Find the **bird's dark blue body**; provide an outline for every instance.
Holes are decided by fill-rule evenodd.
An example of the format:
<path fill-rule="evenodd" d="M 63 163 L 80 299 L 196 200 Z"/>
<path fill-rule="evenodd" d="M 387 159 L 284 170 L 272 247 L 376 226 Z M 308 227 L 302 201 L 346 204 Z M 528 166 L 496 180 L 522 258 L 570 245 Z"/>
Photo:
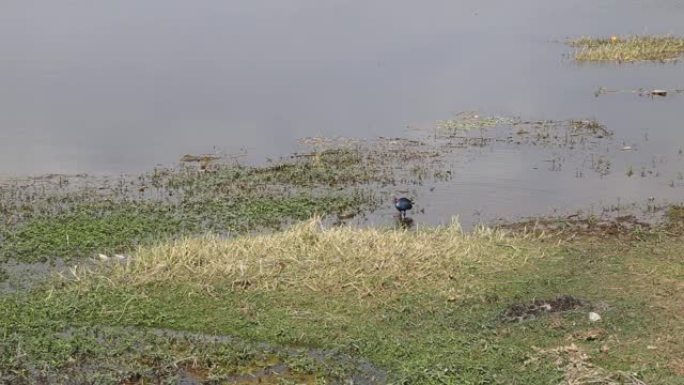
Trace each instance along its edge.
<path fill-rule="evenodd" d="M 395 208 L 399 211 L 401 216 L 405 218 L 406 212 L 406 211 L 412 209 L 413 202 L 409 199 L 404 197 L 400 198 L 395 198 L 394 200 Z"/>

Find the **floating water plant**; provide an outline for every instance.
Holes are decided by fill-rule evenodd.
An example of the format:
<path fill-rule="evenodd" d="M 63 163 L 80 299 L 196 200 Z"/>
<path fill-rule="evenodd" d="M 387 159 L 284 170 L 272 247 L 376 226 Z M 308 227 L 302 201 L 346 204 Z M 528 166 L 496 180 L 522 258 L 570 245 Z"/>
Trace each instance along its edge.
<path fill-rule="evenodd" d="M 506 117 L 490 116 L 482 116 L 473 112 L 461 112 L 454 119 L 441 120 L 437 121 L 436 124 L 438 129 L 444 132 L 452 133 L 473 131 L 471 130 L 490 128 L 502 125 L 509 125 L 515 123 L 515 119 Z"/>

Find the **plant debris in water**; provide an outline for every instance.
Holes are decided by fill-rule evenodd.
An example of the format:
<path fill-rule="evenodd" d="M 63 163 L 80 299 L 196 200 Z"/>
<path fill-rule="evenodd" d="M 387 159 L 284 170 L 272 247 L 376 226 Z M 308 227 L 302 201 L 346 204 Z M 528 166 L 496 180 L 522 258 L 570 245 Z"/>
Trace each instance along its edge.
<path fill-rule="evenodd" d="M 634 94 L 644 97 L 645 96 L 653 98 L 654 97 L 665 97 L 672 94 L 677 94 L 684 93 L 684 89 L 646 89 L 642 88 L 634 89 L 611 89 L 603 87 L 599 87 L 594 94 L 596 97 L 607 94 L 621 93 L 625 93 Z"/>
<path fill-rule="evenodd" d="M 437 128 L 443 132 L 454 134 L 475 130 L 495 127 L 514 123 L 516 119 L 505 117 L 487 116 L 483 116 L 473 112 L 460 112 L 454 119 L 440 120 L 436 122 Z"/>
<path fill-rule="evenodd" d="M 665 61 L 678 59 L 684 52 L 684 38 L 669 36 L 638 36 L 624 37 L 612 36 L 608 38 L 596 38 L 586 37 L 570 40 L 566 44 L 576 48 L 574 55 L 575 60 L 584 62 L 599 61 L 625 62 L 648 61 Z"/>
<path fill-rule="evenodd" d="M 599 143 L 603 140 L 612 138 L 613 133 L 602 124 L 593 119 L 545 120 L 523 120 L 519 118 L 486 117 L 472 113 L 461 113 L 454 119 L 446 121 L 438 121 L 436 135 L 449 141 L 449 145 L 459 147 L 480 147 L 495 143 L 503 143 L 513 145 L 529 145 L 573 149 L 578 146 L 589 146 Z"/>

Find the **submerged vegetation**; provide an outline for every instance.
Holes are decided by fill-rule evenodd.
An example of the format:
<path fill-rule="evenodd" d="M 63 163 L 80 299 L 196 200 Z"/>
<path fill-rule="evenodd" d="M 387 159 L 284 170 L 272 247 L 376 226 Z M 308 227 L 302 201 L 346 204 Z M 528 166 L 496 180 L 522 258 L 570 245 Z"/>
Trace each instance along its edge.
<path fill-rule="evenodd" d="M 684 54 L 684 38 L 669 36 L 641 36 L 621 37 L 613 36 L 609 38 L 595 38 L 585 37 L 568 41 L 569 45 L 577 49 L 574 54 L 574 58 L 578 61 L 604 61 L 625 62 L 648 61 L 660 61 L 675 60 Z"/>
<path fill-rule="evenodd" d="M 525 120 L 518 118 L 510 118 L 483 116 L 473 113 L 460 113 L 453 119 L 436 121 L 437 134 L 441 137 L 460 140 L 467 144 L 473 144 L 480 140 L 484 143 L 495 141 L 519 144 L 569 146 L 588 140 L 610 138 L 614 134 L 602 124 L 594 119 L 544 120 Z"/>
<path fill-rule="evenodd" d="M 516 119 L 507 117 L 489 116 L 482 116 L 473 112 L 462 112 L 452 119 L 440 120 L 436 122 L 437 127 L 440 131 L 453 134 L 475 130 L 479 130 L 483 129 L 512 124 L 516 122 Z"/>

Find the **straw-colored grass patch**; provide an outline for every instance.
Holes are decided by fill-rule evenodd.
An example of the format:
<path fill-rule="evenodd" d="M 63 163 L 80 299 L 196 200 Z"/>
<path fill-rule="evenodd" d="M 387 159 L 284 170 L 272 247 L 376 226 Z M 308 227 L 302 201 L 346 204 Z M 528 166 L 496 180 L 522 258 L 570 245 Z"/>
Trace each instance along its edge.
<path fill-rule="evenodd" d="M 538 248 L 531 250 L 524 245 L 525 239 L 521 236 L 514 237 L 502 232 L 482 229 L 470 234 L 463 233 L 458 224 L 434 229 L 421 229 L 414 232 L 386 229 L 358 229 L 347 227 L 324 229 L 317 218 L 279 233 L 225 239 L 210 235 L 141 247 L 126 264 L 106 265 L 104 274 L 99 270 L 79 272 L 91 278 L 102 278 L 114 285 L 126 284 L 185 283 L 207 287 L 222 287 L 229 286 L 233 289 L 263 290 L 296 289 L 324 292 L 357 291 L 361 296 L 372 296 L 385 291 L 401 291 L 416 290 L 428 287 L 433 291 L 448 292 L 458 281 L 465 289 L 472 280 L 467 274 L 476 267 L 479 273 L 478 279 L 501 270 L 508 270 L 542 254 Z"/>
<path fill-rule="evenodd" d="M 574 58 L 578 61 L 610 61 L 625 62 L 648 61 L 661 61 L 674 60 L 680 57 L 684 52 L 684 38 L 669 36 L 643 36 L 621 37 L 613 36 L 608 38 L 596 38 L 584 37 L 568 41 L 568 45 L 576 48 Z"/>
<path fill-rule="evenodd" d="M 560 385 L 645 385 L 645 383 L 636 377 L 633 373 L 629 373 L 624 371 L 610 371 L 591 363 L 591 357 L 579 347 L 572 343 L 569 345 L 555 348 L 538 350 L 539 355 L 552 359 L 554 363 L 564 374 L 564 380 Z"/>

